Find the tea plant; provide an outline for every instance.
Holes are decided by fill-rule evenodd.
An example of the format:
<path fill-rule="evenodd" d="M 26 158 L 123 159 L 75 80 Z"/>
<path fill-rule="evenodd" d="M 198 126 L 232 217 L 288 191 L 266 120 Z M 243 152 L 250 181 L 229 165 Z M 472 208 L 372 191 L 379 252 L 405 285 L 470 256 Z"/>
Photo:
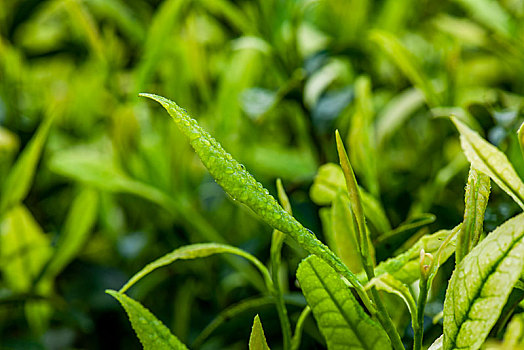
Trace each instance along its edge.
<path fill-rule="evenodd" d="M 299 264 L 296 275 L 308 305 L 296 325 L 295 334 L 291 339 L 290 324 L 278 278 L 253 255 L 232 246 L 212 243 L 191 245 L 179 248 L 149 264 L 134 276 L 118 291 L 106 291 L 122 304 L 145 349 L 183 349 L 187 348 L 145 308 L 124 293 L 142 278 L 156 269 L 182 259 L 195 259 L 217 254 L 235 254 L 248 260 L 258 269 L 263 278 L 267 293 L 275 304 L 281 322 L 284 349 L 299 348 L 302 321 L 311 310 L 329 349 L 404 349 L 404 345 L 390 315 L 398 300 L 387 309 L 381 291 L 399 296 L 406 304 L 410 313 L 414 332 L 413 349 L 422 349 L 425 308 L 432 283 L 441 265 L 455 252 L 456 266 L 446 292 L 443 314 L 444 324 L 443 335 L 436 340 L 430 349 L 480 349 L 499 318 L 509 319 L 515 306 L 506 304 L 513 289 L 522 290 L 521 278 L 524 266 L 524 212 L 510 219 L 484 237 L 483 220 L 489 196 L 491 179 L 524 209 L 524 184 L 505 155 L 456 117 L 450 117 L 459 132 L 463 150 L 471 165 L 465 196 L 464 221 L 456 227 L 422 237 L 404 252 L 376 265 L 371 237 L 365 218 L 381 214 L 380 205 L 364 207 L 362 198 L 367 195 L 358 185 L 340 135 L 336 131 L 336 143 L 345 185 L 332 181 L 333 223 L 332 250 L 321 242 L 292 216 L 282 185 L 278 183 L 280 197 L 286 211 L 263 186 L 213 138 L 183 109 L 168 99 L 153 94 L 141 94 L 158 102 L 166 109 L 216 181 L 235 200 L 247 206 L 275 230 L 271 247 L 271 270 L 278 271 L 284 234 L 290 237 L 311 255 Z M 258 314 L 254 319 L 249 345 L 249 349 L 269 349 Z M 334 251 L 342 252 L 347 264 L 363 271 L 352 272 Z M 333 166 L 331 177 L 340 180 L 340 170 Z M 418 299 L 409 286 L 418 280 Z M 524 299 L 524 293 L 518 292 L 517 301 Z M 522 339 L 524 330 L 521 326 L 517 336 Z M 523 325 L 518 315 L 513 322 Z M 395 236 L 395 230 L 381 234 Z M 345 233 L 339 231 L 339 225 L 344 225 Z"/>

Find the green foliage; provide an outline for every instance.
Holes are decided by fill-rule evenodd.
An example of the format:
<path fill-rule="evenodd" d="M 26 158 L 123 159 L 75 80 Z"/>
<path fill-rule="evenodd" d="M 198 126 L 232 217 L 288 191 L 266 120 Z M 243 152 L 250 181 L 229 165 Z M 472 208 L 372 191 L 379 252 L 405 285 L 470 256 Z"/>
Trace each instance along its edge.
<path fill-rule="evenodd" d="M 261 321 L 260 320 L 259 315 L 256 315 L 254 319 L 251 333 L 249 341 L 249 350 L 268 350 L 270 349 L 266 341 Z"/>
<path fill-rule="evenodd" d="M 366 314 L 353 296 L 349 288 L 331 267 L 314 255 L 301 262 L 297 271 L 297 276 L 302 290 L 325 338 L 328 348 L 369 349 L 387 349 L 392 347 L 384 330 Z"/>
<path fill-rule="evenodd" d="M 176 350 L 180 349 L 182 350 L 188 348 L 178 340 L 161 321 L 160 321 L 148 310 L 138 302 L 121 293 L 111 290 L 107 290 L 106 292 L 120 302 L 120 303 L 125 310 L 133 327 L 145 350 L 162 349 L 172 349 Z"/>
<path fill-rule="evenodd" d="M 195 349 L 246 349 L 253 319 L 259 346 L 286 350 L 334 348 L 341 330 L 332 330 L 331 319 L 344 324 L 343 344 L 359 339 L 349 336 L 365 326 L 366 341 L 379 337 L 386 348 L 441 349 L 455 341 L 465 348 L 522 349 L 523 285 L 522 254 L 514 251 L 521 241 L 499 231 L 519 218 L 524 207 L 524 82 L 524 1 L 456 0 L 446 2 L 327 0 L 317 1 L 143 0 L 0 1 L 0 347 L 12 349 L 95 348 L 136 348 L 135 327 L 140 339 L 171 340 L 171 347 L 183 347 L 171 334 Z M 151 313 L 122 293 L 112 292 L 129 313 L 132 328 L 118 304 L 102 291 L 121 288 L 148 307 Z M 173 121 L 156 105 L 138 96 L 143 91 L 166 107 Z M 498 285 L 494 298 L 482 298 L 489 283 Z M 480 292 L 479 296 L 461 292 L 463 284 Z M 143 328 L 135 315 L 152 319 Z M 307 283 L 330 282 L 311 291 Z M 314 268 L 325 275 L 303 277 Z M 323 303 L 311 302 L 311 295 L 322 295 Z M 498 273 L 511 265 L 511 274 Z M 333 311 L 318 314 L 319 306 Z"/>
<path fill-rule="evenodd" d="M 462 348 L 479 349 L 490 331 L 507 299 L 510 292 L 520 276 L 524 265 L 522 257 L 524 253 L 524 214 L 520 214 L 506 222 L 490 234 L 477 246 L 472 250 L 458 266 L 451 279 L 446 296 L 444 307 L 444 349 L 457 349 Z"/>

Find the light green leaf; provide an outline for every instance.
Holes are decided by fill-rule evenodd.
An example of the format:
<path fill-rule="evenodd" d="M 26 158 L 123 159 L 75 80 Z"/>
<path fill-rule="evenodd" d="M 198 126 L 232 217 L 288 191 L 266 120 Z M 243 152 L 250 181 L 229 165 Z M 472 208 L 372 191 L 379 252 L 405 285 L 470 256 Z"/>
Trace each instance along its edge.
<path fill-rule="evenodd" d="M 424 93 L 427 103 L 432 107 L 436 107 L 440 105 L 440 98 L 436 93 L 428 78 L 425 75 L 417 62 L 413 56 L 402 44 L 397 37 L 390 33 L 379 30 L 372 30 L 369 38 L 376 43 L 394 62 L 398 67 L 407 77 L 412 83 Z"/>
<path fill-rule="evenodd" d="M 188 115 L 186 111 L 173 102 L 163 97 L 151 94 L 139 94 L 159 102 L 167 110 L 175 123 L 187 138 L 203 163 L 218 184 L 234 199 L 250 208 L 264 221 L 275 229 L 289 235 L 311 254 L 317 255 L 326 261 L 353 284 L 369 309 L 374 309 L 362 286 L 355 276 L 329 248 L 317 239 L 313 233 L 304 227 L 278 204 L 275 199 L 245 168 L 228 153 L 222 147 L 213 137 L 199 126 L 197 122 Z"/>
<path fill-rule="evenodd" d="M 270 349 L 266 341 L 262 325 L 258 313 L 254 319 L 251 333 L 249 343 L 249 350 L 268 350 Z"/>
<path fill-rule="evenodd" d="M 363 267 L 360 258 L 357 241 L 358 229 L 356 226 L 356 221 L 350 206 L 349 199 L 340 192 L 334 199 L 331 211 L 332 217 L 331 221 L 332 225 L 333 250 L 339 255 L 342 260 L 353 272 L 357 273 L 361 271 Z"/>
<path fill-rule="evenodd" d="M 126 295 L 112 290 L 106 290 L 107 293 L 117 299 L 125 310 L 127 314 L 132 326 L 136 333 L 145 350 L 165 350 L 163 349 L 182 350 L 187 349 L 187 347 L 176 338 L 163 323 L 156 318 L 152 313 L 138 302 L 130 298 Z"/>
<path fill-rule="evenodd" d="M 505 154 L 482 138 L 480 135 L 469 128 L 456 117 L 451 117 L 452 120 L 460 133 L 461 144 L 465 154 L 469 161 L 475 169 L 482 172 L 487 175 L 501 188 L 514 199 L 519 206 L 524 209 L 524 184 L 515 171 Z"/>
<path fill-rule="evenodd" d="M 359 175 L 363 185 L 373 196 L 378 197 L 379 193 L 378 170 L 376 161 L 378 157 L 377 156 L 376 146 L 373 125 L 374 114 L 370 79 L 366 76 L 361 76 L 355 81 L 356 107 L 354 114 L 351 119 L 350 131 L 347 140 L 349 147 L 349 154 L 351 161 L 356 173 Z"/>
<path fill-rule="evenodd" d="M 383 329 L 366 314 L 354 297 L 348 287 L 334 270 L 316 256 L 310 256 L 301 262 L 298 268 L 297 276 L 302 290 L 317 322 L 320 330 L 326 340 L 328 349 L 342 348 L 347 349 L 391 349 L 389 338 Z"/>
<path fill-rule="evenodd" d="M 28 292 L 32 287 L 33 281 L 40 273 L 43 267 L 50 257 L 52 253 L 52 249 L 49 238 L 44 233 L 27 208 L 20 205 L 6 212 L 0 222 L 0 268 L 6 285 L 15 292 Z"/>
<path fill-rule="evenodd" d="M 51 259 L 46 269 L 46 276 L 52 278 L 58 274 L 66 266 L 71 262 L 82 248 L 86 241 L 96 220 L 98 209 L 98 193 L 94 190 L 90 188 L 83 188 L 74 200 L 72 204 L 65 223 L 64 228 L 58 239 L 56 246 L 55 253 Z"/>
<path fill-rule="evenodd" d="M 490 191 L 490 180 L 488 176 L 478 171 L 471 167 L 468 179 L 468 183 L 466 188 L 465 201 L 465 208 L 463 225 L 457 236 L 456 263 L 457 265 L 478 243 L 483 230 L 484 215 L 489 197 Z"/>
<path fill-rule="evenodd" d="M 2 190 L 2 196 L 0 200 L 0 216 L 13 206 L 15 206 L 25 199 L 30 189 L 39 159 L 48 134 L 56 115 L 53 113 L 44 120 L 31 140 L 25 148 L 12 168 L 3 183 Z"/>
<path fill-rule="evenodd" d="M 454 0 L 458 3 L 469 13 L 471 17 L 488 28 L 496 32 L 505 36 L 511 36 L 514 28 L 514 24 L 512 18 L 498 1 L 490 0 Z"/>
<path fill-rule="evenodd" d="M 203 243 L 201 244 L 188 245 L 177 249 L 150 263 L 137 273 L 121 288 L 119 292 L 123 293 L 142 278 L 156 269 L 172 263 L 177 260 L 188 260 L 207 257 L 216 254 L 220 254 L 227 253 L 237 255 L 247 259 L 257 267 L 266 281 L 266 283 L 271 281 L 268 270 L 266 268 L 256 257 L 238 248 L 224 244 L 212 243 Z"/>
<path fill-rule="evenodd" d="M 502 344 L 501 349 L 507 349 L 516 350 L 524 348 L 524 314 L 520 313 L 513 316 L 513 317 L 507 327 Z"/>
<path fill-rule="evenodd" d="M 326 163 L 319 168 L 313 184 L 310 189 L 310 198 L 318 205 L 327 205 L 331 204 L 337 193 L 346 191 L 346 186 L 343 172 L 339 165 L 332 163 Z M 371 195 L 361 188 L 359 188 L 364 213 L 369 222 L 376 230 L 380 234 L 391 230 L 391 226 L 382 206 L 380 202 Z"/>
<path fill-rule="evenodd" d="M 449 284 L 444 304 L 444 349 L 465 349 L 474 350 L 479 349 L 498 317 L 513 287 L 521 274 L 524 264 L 522 257 L 524 253 L 524 213 L 507 221 L 491 233 L 465 257 L 455 270 Z"/>
<path fill-rule="evenodd" d="M 375 274 L 377 277 L 385 273 L 389 273 L 398 280 L 407 285 L 409 285 L 419 279 L 420 275 L 419 259 L 420 255 L 420 250 L 424 249 L 426 253 L 436 254 L 441 245 L 449 236 L 457 233 L 461 226 L 460 225 L 451 230 L 442 230 L 430 235 L 424 236 L 407 251 L 395 257 L 380 263 L 375 269 Z M 442 251 L 440 257 L 440 264 L 444 263 L 453 253 L 455 248 L 453 239 Z M 358 277 L 365 281 L 365 275 L 361 274 Z"/>
<path fill-rule="evenodd" d="M 439 337 L 438 337 L 428 349 L 429 350 L 442 350 L 443 348 L 443 340 L 444 336 L 442 335 Z"/>

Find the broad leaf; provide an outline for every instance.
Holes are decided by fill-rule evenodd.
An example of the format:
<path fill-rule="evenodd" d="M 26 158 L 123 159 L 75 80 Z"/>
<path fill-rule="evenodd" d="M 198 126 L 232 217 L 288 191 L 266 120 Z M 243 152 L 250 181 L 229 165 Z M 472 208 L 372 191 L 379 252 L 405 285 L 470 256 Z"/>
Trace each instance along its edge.
<path fill-rule="evenodd" d="M 391 345 L 387 335 L 381 326 L 372 320 L 364 311 L 353 295 L 348 287 L 334 270 L 316 256 L 310 256 L 301 262 L 298 268 L 297 276 L 302 290 L 317 322 L 320 330 L 326 340 L 328 349 L 342 348 L 347 349 L 390 349 Z"/>
<path fill-rule="evenodd" d="M 477 171 L 472 167 L 469 174 L 465 197 L 465 204 L 464 219 L 462 227 L 458 234 L 457 239 L 456 260 L 457 264 L 476 246 L 480 239 L 483 229 L 484 213 L 486 209 L 490 191 L 490 180 L 488 176 L 482 173 Z"/>
<path fill-rule="evenodd" d="M 466 125 L 456 118 L 452 116 L 452 120 L 460 133 L 461 144 L 465 154 L 469 161 L 475 169 L 482 172 L 487 175 L 500 187 L 514 199 L 519 206 L 524 209 L 524 184 L 517 174 L 506 155 L 485 140 L 477 133 L 470 129 Z"/>
<path fill-rule="evenodd" d="M 249 350 L 270 350 L 266 340 L 261 322 L 258 313 L 254 319 L 251 333 L 249 341 Z"/>
<path fill-rule="evenodd" d="M 444 349 L 467 349 L 474 350 L 479 349 L 498 317 L 513 287 L 521 274 L 524 264 L 524 213 L 507 221 L 490 234 L 465 257 L 455 270 L 449 284 L 444 305 Z"/>
<path fill-rule="evenodd" d="M 136 333 L 145 350 L 183 350 L 188 348 L 176 338 L 163 323 L 156 318 L 152 313 L 138 302 L 130 298 L 126 295 L 112 290 L 106 290 L 107 293 L 117 299 L 125 310 L 127 314 L 132 326 Z"/>
<path fill-rule="evenodd" d="M 177 260 L 187 260 L 207 257 L 216 254 L 221 254 L 225 253 L 234 254 L 245 258 L 254 264 L 262 274 L 266 281 L 270 281 L 269 273 L 264 265 L 254 256 L 238 248 L 227 245 L 215 243 L 205 243 L 201 244 L 195 244 L 181 247 L 150 263 L 137 273 L 121 288 L 119 292 L 122 293 L 129 289 L 133 285 L 148 274 L 158 268 L 165 266 L 174 262 Z"/>

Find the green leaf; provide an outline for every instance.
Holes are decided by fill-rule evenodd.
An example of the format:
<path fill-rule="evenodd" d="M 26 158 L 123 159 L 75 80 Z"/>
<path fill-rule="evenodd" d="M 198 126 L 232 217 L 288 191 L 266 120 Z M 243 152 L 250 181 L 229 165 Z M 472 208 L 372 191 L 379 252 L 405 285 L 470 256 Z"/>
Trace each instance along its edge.
<path fill-rule="evenodd" d="M 443 242 L 451 235 L 453 236 L 457 233 L 461 226 L 460 225 L 451 230 L 441 230 L 431 235 L 427 235 L 418 240 L 409 250 L 395 257 L 380 263 L 375 269 L 375 274 L 377 277 L 385 273 L 389 273 L 398 280 L 407 285 L 409 285 L 419 279 L 420 275 L 419 259 L 420 255 L 420 250 L 424 249 L 426 253 L 436 254 Z M 443 263 L 454 253 L 455 247 L 452 240 L 442 251 L 440 257 L 440 263 Z M 361 281 L 366 279 L 365 275 L 360 274 Z"/>
<path fill-rule="evenodd" d="M 334 245 L 333 250 L 339 255 L 342 260 L 353 272 L 357 273 L 361 271 L 363 267 L 358 249 L 357 236 L 358 238 L 358 229 L 356 226 L 356 221 L 353 213 L 350 207 L 349 199 L 340 193 L 334 199 L 331 211 L 332 217 L 332 236 Z"/>
<path fill-rule="evenodd" d="M 319 256 L 326 261 L 353 284 L 369 310 L 374 308 L 362 286 L 355 276 L 329 248 L 317 239 L 314 234 L 303 226 L 277 203 L 275 199 L 245 168 L 228 153 L 222 147 L 213 137 L 199 126 L 197 122 L 188 115 L 186 111 L 173 102 L 163 97 L 151 94 L 139 94 L 159 102 L 167 110 L 175 123 L 187 138 L 203 163 L 218 184 L 234 199 L 250 208 L 264 221 L 275 229 L 289 235 L 301 245 L 308 252 Z"/>
<path fill-rule="evenodd" d="M 0 216 L 8 210 L 21 202 L 27 195 L 31 187 L 36 168 L 51 126 L 57 114 L 50 114 L 41 124 L 33 137 L 25 148 L 12 168 L 3 183 L 2 190 L 2 196 L 0 200 Z"/>
<path fill-rule="evenodd" d="M 98 209 L 98 193 L 94 190 L 90 188 L 84 188 L 77 196 L 72 204 L 62 232 L 59 237 L 56 246 L 55 253 L 46 268 L 46 276 L 52 278 L 58 274 L 66 266 L 72 261 L 82 248 L 87 240 L 92 228 L 96 221 Z"/>
<path fill-rule="evenodd" d="M 52 253 L 49 237 L 45 235 L 41 228 L 25 206 L 20 205 L 6 212 L 0 222 L 0 268 L 4 281 L 9 288 L 16 292 L 27 292 L 32 288 L 33 280 L 40 274 L 43 267 L 50 257 Z"/>
<path fill-rule="evenodd" d="M 254 319 L 251 333 L 249 341 L 249 350 L 268 350 L 270 349 L 266 341 L 262 325 L 258 313 Z"/>
<path fill-rule="evenodd" d="M 466 189 L 464 219 L 462 227 L 457 236 L 456 263 L 458 264 L 478 243 L 483 230 L 484 215 L 488 202 L 490 191 L 490 180 L 488 176 L 478 171 L 471 167 L 468 179 L 468 183 Z"/>
<path fill-rule="evenodd" d="M 480 135 L 469 128 L 456 117 L 451 117 L 452 120 L 460 133 L 461 144 L 465 154 L 469 161 L 475 169 L 482 172 L 487 175 L 502 189 L 513 198 L 520 207 L 524 209 L 524 184 L 515 171 L 505 154 L 482 138 Z"/>
<path fill-rule="evenodd" d="M 377 155 L 375 140 L 375 131 L 373 127 L 374 115 L 373 104 L 371 90 L 371 83 L 369 77 L 361 76 L 355 80 L 356 108 L 354 114 L 351 118 L 351 122 L 350 131 L 347 140 L 349 147 L 349 155 L 355 171 L 359 176 L 365 188 L 375 197 L 379 197 L 379 184 L 378 180 Z"/>
<path fill-rule="evenodd" d="M 346 192 L 346 186 L 343 172 L 339 165 L 332 163 L 326 163 L 319 168 L 313 184 L 310 190 L 310 198 L 318 205 L 330 205 L 338 192 Z M 376 230 L 380 234 L 391 230 L 391 226 L 382 206 L 380 202 L 371 195 L 361 188 L 359 188 L 364 213 L 369 222 Z"/>
<path fill-rule="evenodd" d="M 366 314 L 360 305 L 356 300 L 348 287 L 334 270 L 316 256 L 310 256 L 301 262 L 297 271 L 297 276 L 302 290 L 317 322 L 320 330 L 326 340 L 328 349 L 344 348 L 351 349 L 390 349 L 391 345 L 388 337 L 384 330 Z"/>
<path fill-rule="evenodd" d="M 436 107 L 440 105 L 440 98 L 436 93 L 428 78 L 426 77 L 415 58 L 402 44 L 397 37 L 390 33 L 379 30 L 371 30 L 370 39 L 376 43 L 394 62 L 398 67 L 407 77 L 411 81 L 415 87 L 419 88 L 424 93 L 427 103 L 432 107 Z"/>
<path fill-rule="evenodd" d="M 138 302 L 130 298 L 126 295 L 112 290 L 106 290 L 107 293 L 117 299 L 125 310 L 127 314 L 132 326 L 136 333 L 145 350 L 170 349 L 178 350 L 179 349 L 187 349 L 187 347 L 176 338 L 163 323 L 156 318 L 152 313 Z"/>
<path fill-rule="evenodd" d="M 522 349 L 524 346 L 524 313 L 514 315 L 507 327 L 504 337 L 501 349 L 514 349 L 512 350 Z"/>
<path fill-rule="evenodd" d="M 439 337 L 438 337 L 428 349 L 429 350 L 442 350 L 443 348 L 443 340 L 444 336 L 442 335 Z"/>
<path fill-rule="evenodd" d="M 188 260 L 207 257 L 216 254 L 223 254 L 225 253 L 234 254 L 245 258 L 254 264 L 259 270 L 266 281 L 266 283 L 270 283 L 271 279 L 265 266 L 254 256 L 238 248 L 224 244 L 212 243 L 203 243 L 184 246 L 173 251 L 150 263 L 137 273 L 121 288 L 119 292 L 123 293 L 129 289 L 133 285 L 148 274 L 156 269 L 172 263 L 177 260 Z"/>
<path fill-rule="evenodd" d="M 524 213 L 507 221 L 492 232 L 478 245 L 471 251 L 457 267 L 453 274 L 448 287 L 444 304 L 444 349 L 467 349 L 474 350 L 479 349 L 498 317 L 513 287 L 521 274 L 524 264 L 522 257 L 524 253 Z"/>

